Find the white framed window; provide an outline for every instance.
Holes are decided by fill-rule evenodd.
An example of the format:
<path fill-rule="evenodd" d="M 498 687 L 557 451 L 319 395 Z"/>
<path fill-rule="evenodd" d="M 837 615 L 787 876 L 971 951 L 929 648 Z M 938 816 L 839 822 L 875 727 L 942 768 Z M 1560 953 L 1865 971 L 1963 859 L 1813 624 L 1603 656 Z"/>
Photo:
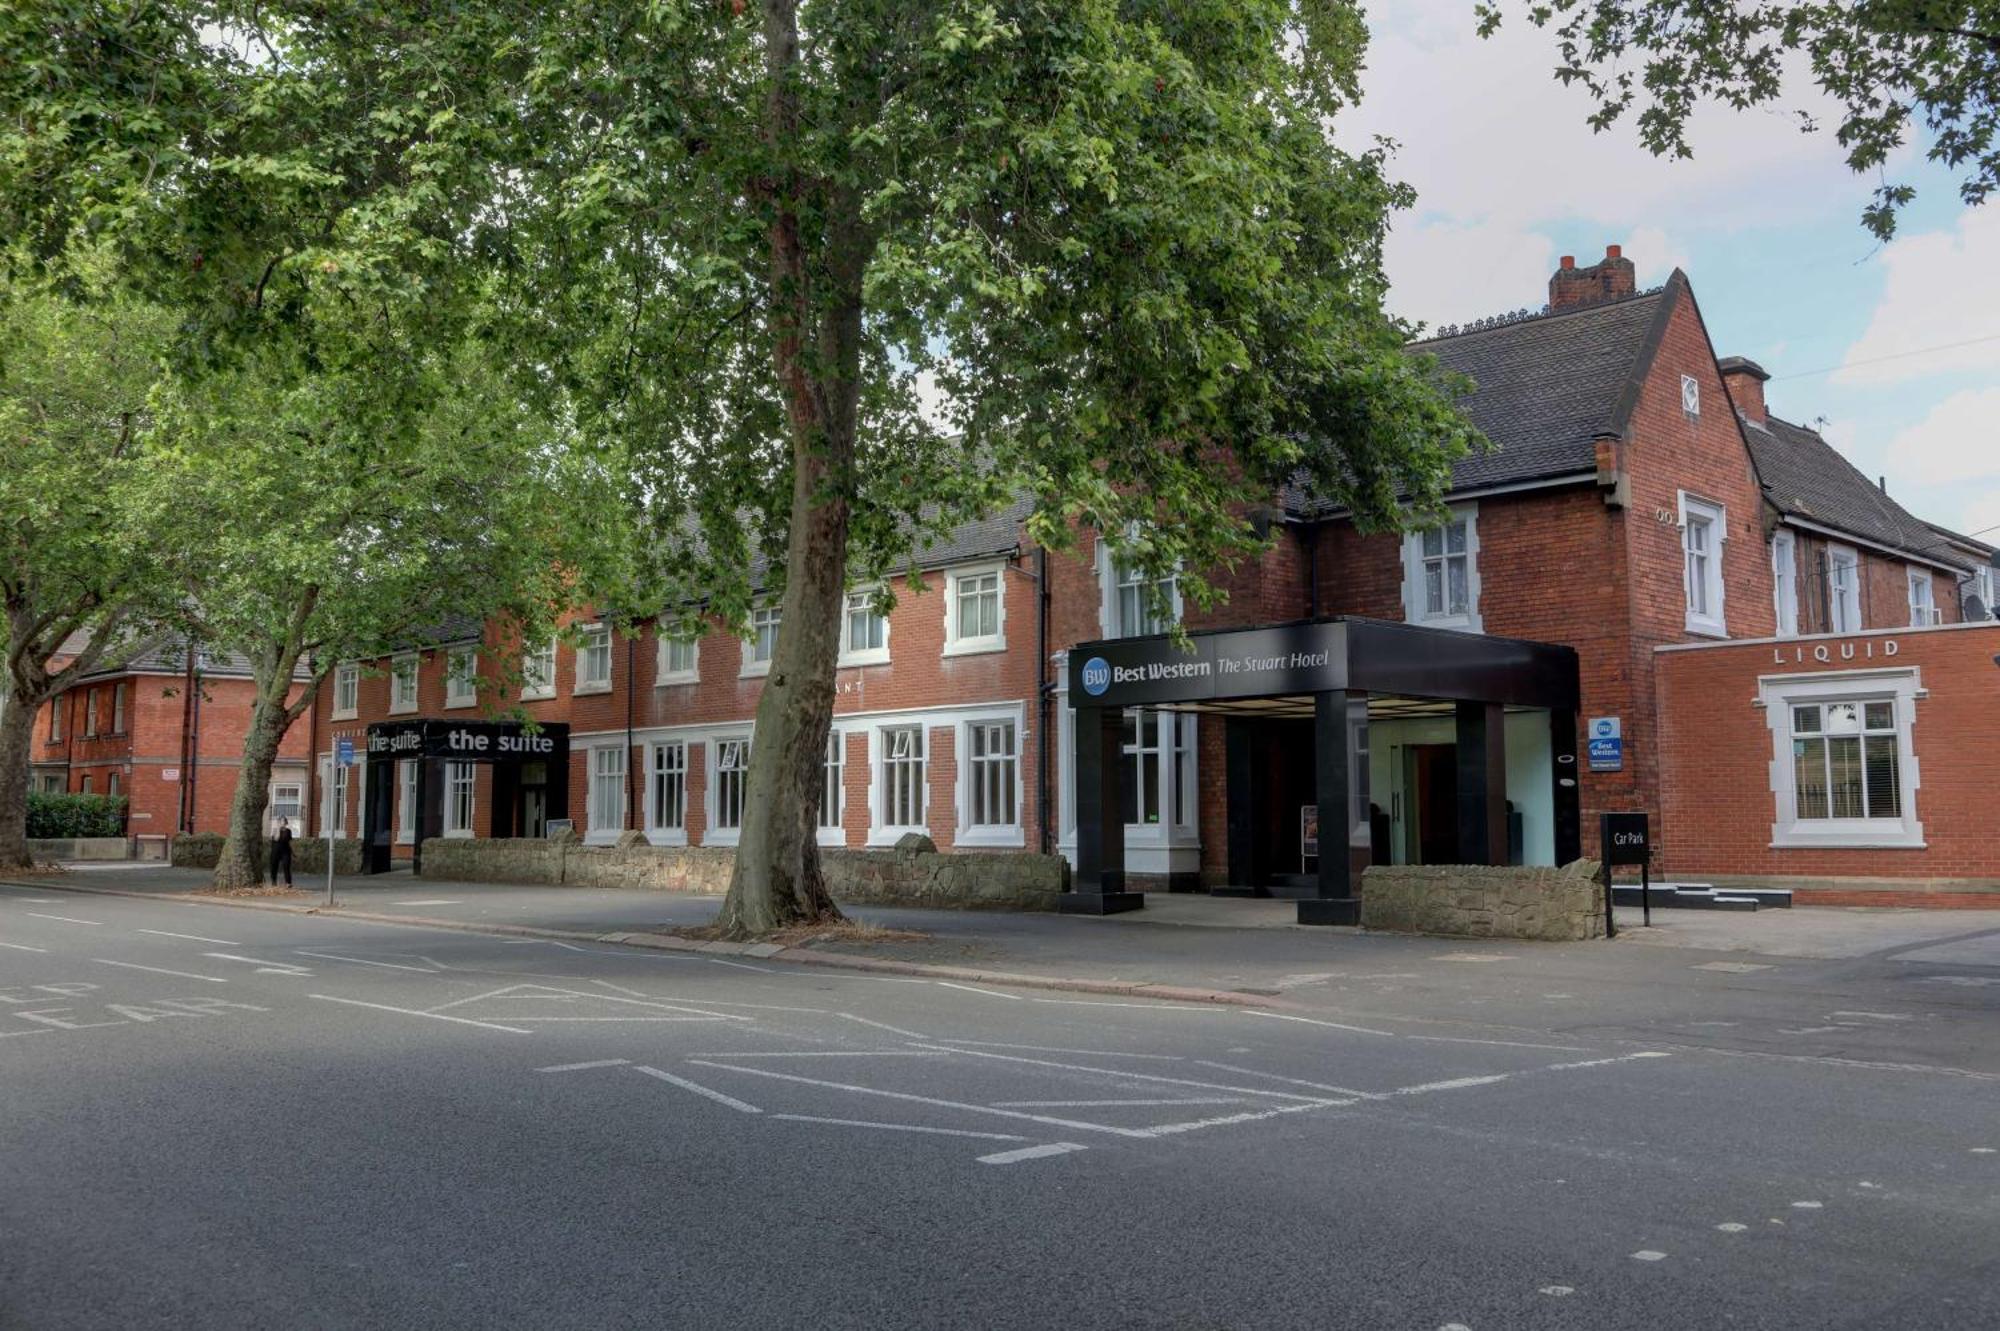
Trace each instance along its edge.
<path fill-rule="evenodd" d="M 710 745 L 712 771 L 709 786 L 707 841 L 711 844 L 735 844 L 740 836 L 746 801 L 752 741 L 747 737 L 717 738 Z"/>
<path fill-rule="evenodd" d="M 1679 512 L 1684 564 L 1685 627 L 1688 632 L 1720 637 L 1727 637 L 1722 569 L 1723 548 L 1728 535 L 1725 506 L 1680 492 L 1679 496 Z"/>
<path fill-rule="evenodd" d="M 1099 543 L 1099 553 L 1103 600 L 1101 622 L 1106 637 L 1142 636 L 1167 632 L 1179 619 L 1183 610 L 1177 575 L 1172 573 L 1156 578 L 1150 577 L 1112 550 L 1107 543 Z M 1164 616 L 1149 604 L 1148 591 L 1156 587 L 1170 608 Z"/>
<path fill-rule="evenodd" d="M 99 690 L 93 688 L 84 695 L 84 729 L 83 734 L 85 738 L 93 738 L 98 734 Z"/>
<path fill-rule="evenodd" d="M 1170 828 L 1183 833 L 1192 830 L 1196 814 L 1194 742 L 1195 718 L 1164 710 L 1133 708 L 1124 711 L 1121 753 L 1128 766 L 1122 783 L 1123 813 L 1128 835 L 1142 836 L 1149 831 L 1158 833 Z"/>
<path fill-rule="evenodd" d="M 418 657 L 413 653 L 396 656 L 391 662 L 389 701 L 388 710 L 391 714 L 410 713 L 418 709 Z"/>
<path fill-rule="evenodd" d="M 1825 552 L 1829 631 L 1836 633 L 1857 632 L 1863 627 L 1859 584 L 1860 570 L 1858 553 L 1848 547 L 1828 545 Z"/>
<path fill-rule="evenodd" d="M 578 695 L 608 692 L 612 686 L 613 656 L 612 632 L 608 624 L 596 623 L 583 627 L 575 658 L 576 678 L 574 693 Z"/>
<path fill-rule="evenodd" d="M 948 572 L 945 610 L 946 624 L 943 654 L 947 656 L 1005 650 L 1004 563 Z"/>
<path fill-rule="evenodd" d="M 86 772 L 80 775 L 79 784 L 79 793 L 86 794 L 94 794 L 94 783 L 93 774 Z"/>
<path fill-rule="evenodd" d="M 520 697 L 524 700 L 544 700 L 556 697 L 556 642 L 552 639 L 545 644 L 528 649 L 524 654 L 521 663 L 522 685 Z"/>
<path fill-rule="evenodd" d="M 1990 565 L 1983 565 L 1974 572 L 1974 591 L 1989 618 L 2000 615 L 1994 604 L 1997 577 L 1995 568 Z"/>
<path fill-rule="evenodd" d="M 462 708 L 474 705 L 477 700 L 478 657 L 476 648 L 462 647 L 450 649 L 447 653 L 445 703 L 446 708 Z"/>
<path fill-rule="evenodd" d="M 358 715 L 358 691 L 360 668 L 358 664 L 350 662 L 337 665 L 334 674 L 333 704 L 331 718 L 335 720 L 352 719 Z"/>
<path fill-rule="evenodd" d="M 114 798 L 121 794 L 121 777 L 118 771 L 114 770 L 107 773 L 106 786 L 106 796 Z"/>
<path fill-rule="evenodd" d="M 879 589 L 857 589 L 846 595 L 838 664 L 845 666 L 886 663 L 890 660 L 888 616 L 880 612 L 878 604 Z"/>
<path fill-rule="evenodd" d="M 656 668 L 656 685 L 698 682 L 699 676 L 699 639 L 673 636 L 663 626 L 657 631 L 658 653 Z"/>
<path fill-rule="evenodd" d="M 1933 576 L 1929 571 L 1911 568 L 1907 574 L 1910 621 L 1911 627 L 1925 627 L 1941 623 L 1941 614 L 1935 601 Z"/>
<path fill-rule="evenodd" d="M 684 844 L 686 837 L 687 749 L 685 742 L 676 740 L 653 743 L 650 748 L 648 774 L 647 829 L 649 840 L 665 844 Z"/>
<path fill-rule="evenodd" d="M 844 845 L 844 813 L 845 809 L 844 774 L 845 736 L 837 727 L 830 731 L 823 763 L 822 781 L 817 814 L 818 838 L 822 844 Z"/>
<path fill-rule="evenodd" d="M 927 743 L 925 726 L 920 724 L 882 727 L 875 732 L 877 755 L 875 817 L 871 840 L 889 840 L 911 831 L 926 832 Z"/>
<path fill-rule="evenodd" d="M 1774 740 L 1770 779 L 1776 810 L 1772 842 L 1775 847 L 1917 847 L 1924 843 L 1916 808 L 1919 774 L 1913 746 L 1916 701 L 1924 696 L 1916 670 L 1904 669 L 1770 677 L 1760 680 L 1760 696 Z"/>
<path fill-rule="evenodd" d="M 1781 529 L 1774 533 L 1771 543 L 1771 557 L 1774 585 L 1774 606 L 1777 637 L 1795 636 L 1799 631 L 1799 611 L 1795 537 L 1789 530 Z"/>
<path fill-rule="evenodd" d="M 972 843 L 1021 844 L 1019 728 L 1013 719 L 967 721 L 962 729 L 963 776 L 962 813 L 958 841 Z"/>
<path fill-rule="evenodd" d="M 615 841 L 623 829 L 626 807 L 626 749 L 620 745 L 593 748 L 589 752 L 589 781 L 587 807 L 587 836 L 596 841 Z"/>
<path fill-rule="evenodd" d="M 1479 610 L 1480 580 L 1476 505 L 1453 505 L 1444 523 L 1404 536 L 1404 605 L 1406 622 L 1480 632 L 1484 625 Z"/>
<path fill-rule="evenodd" d="M 48 730 L 48 740 L 52 743 L 61 742 L 63 735 L 64 712 L 69 705 L 69 697 L 67 693 L 56 696 L 50 703 L 50 718 Z"/>
<path fill-rule="evenodd" d="M 127 728 L 127 683 L 119 682 L 113 688 L 113 720 L 112 729 L 114 734 L 124 734 Z"/>
<path fill-rule="evenodd" d="M 1700 412 L 1700 384 L 1694 376 L 1682 374 L 1680 382 L 1680 395 L 1683 412 L 1691 420 L 1698 419 Z"/>
<path fill-rule="evenodd" d="M 444 836 L 462 838 L 474 836 L 476 764 L 468 762 L 448 762 L 445 767 Z"/>
<path fill-rule="evenodd" d="M 781 608 L 774 606 L 762 606 L 752 609 L 749 618 L 749 635 L 743 646 L 741 675 L 749 676 L 769 674 L 782 618 Z"/>
<path fill-rule="evenodd" d="M 396 841 L 403 843 L 414 843 L 417 838 L 417 802 L 418 760 L 406 759 L 397 763 L 397 806 Z"/>
<path fill-rule="evenodd" d="M 327 832 L 330 839 L 346 839 L 350 804 L 349 795 L 351 766 L 329 762 L 332 797 L 332 820 Z"/>

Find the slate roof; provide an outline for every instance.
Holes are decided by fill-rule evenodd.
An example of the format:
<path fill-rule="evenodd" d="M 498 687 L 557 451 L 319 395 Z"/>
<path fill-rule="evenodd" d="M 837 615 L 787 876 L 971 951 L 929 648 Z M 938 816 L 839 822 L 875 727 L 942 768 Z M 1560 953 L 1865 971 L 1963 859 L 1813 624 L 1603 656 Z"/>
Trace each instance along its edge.
<path fill-rule="evenodd" d="M 114 668 L 99 668 L 79 678 L 79 683 L 134 673 L 184 674 L 187 666 L 188 636 L 175 632 L 164 632 L 149 638 L 124 665 Z M 249 678 L 253 675 L 248 659 L 238 654 L 197 646 L 197 663 L 200 673 L 206 677 L 232 677 Z M 294 678 L 302 681 L 310 678 L 309 664 L 302 659 L 294 670 Z"/>
<path fill-rule="evenodd" d="M 1927 523 L 1910 514 L 1814 431 L 1773 416 L 1762 425 L 1746 420 L 1744 432 L 1767 499 L 1785 516 L 1812 522 L 1933 563 L 1964 570 L 1970 565 Z"/>
<path fill-rule="evenodd" d="M 1012 553 L 1022 545 L 1021 525 L 1034 510 L 1032 496 L 1021 494 L 995 512 L 958 525 L 938 539 L 917 549 L 912 557 L 919 570 L 931 570 Z M 752 558 L 752 589 L 762 589 L 768 572 L 768 563 L 760 554 Z"/>
<path fill-rule="evenodd" d="M 1442 367 L 1474 380 L 1475 390 L 1459 401 L 1462 409 L 1494 447 L 1459 461 L 1452 478 L 1452 492 L 1554 479 L 1596 470 L 1595 437 L 1623 431 L 1635 393 L 1672 302 L 1687 282 L 1678 271 L 1663 288 L 1627 297 L 1508 321 L 1412 343 L 1410 349 L 1434 355 Z M 1331 507 L 1290 486 L 1285 495 L 1286 509 L 1296 514 L 1320 514 Z"/>

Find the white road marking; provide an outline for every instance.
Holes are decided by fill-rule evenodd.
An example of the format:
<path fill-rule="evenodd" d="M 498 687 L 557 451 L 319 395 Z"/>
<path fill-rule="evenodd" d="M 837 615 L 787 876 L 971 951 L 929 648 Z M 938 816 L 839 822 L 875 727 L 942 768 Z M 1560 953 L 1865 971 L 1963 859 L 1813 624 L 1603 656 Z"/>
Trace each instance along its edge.
<path fill-rule="evenodd" d="M 1034 1159 L 1044 1158 L 1089 1149 L 1084 1145 L 1066 1142 L 1057 1142 L 977 1157 L 977 1163 L 993 1165 L 1008 1165 Z"/>
<path fill-rule="evenodd" d="M 309 994 L 310 998 L 385 1011 L 461 1024 L 510 1033 L 528 1035 L 534 1032 L 522 1028 L 456 1017 L 434 1012 L 428 1012 L 322 994 Z"/>
<path fill-rule="evenodd" d="M 1388 1037 L 1394 1034 L 1388 1031 L 1317 1019 L 1252 1009 L 1247 1009 L 1246 1015 L 1257 1017 L 1290 1021 L 1358 1033 Z"/>
<path fill-rule="evenodd" d="M 222 978 L 101 958 L 93 958 L 92 961 L 110 966 L 214 983 L 228 983 Z"/>
<path fill-rule="evenodd" d="M 542 1073 L 559 1073 L 629 1065 L 629 1059 L 603 1059 L 537 1068 L 536 1071 Z"/>
<path fill-rule="evenodd" d="M 1664 1260 L 1667 1254 L 1656 1250 L 1640 1250 L 1630 1255 L 1635 1260 L 1653 1262 Z"/>
<path fill-rule="evenodd" d="M 760 1108 L 700 1084 L 646 1065 L 637 1065 L 633 1070 L 690 1091 L 743 1113 L 758 1114 L 764 1112 Z"/>
<path fill-rule="evenodd" d="M 80 925 L 97 927 L 101 922 L 87 920 L 33 912 L 25 912 L 31 917 Z"/>
<path fill-rule="evenodd" d="M 385 904 L 397 906 L 433 906 L 463 904 L 461 899 L 413 899 L 390 902 Z"/>
<path fill-rule="evenodd" d="M 1461 1089 L 1496 1083 L 1509 1079 L 1512 1074 L 1494 1074 L 1482 1076 L 1473 1076 L 1439 1081 L 1398 1088 L 1388 1093 L 1397 1096 L 1407 1096 L 1438 1091 Z"/>
<path fill-rule="evenodd" d="M 1547 1065 L 1540 1071 L 1570 1070 L 1606 1066 L 1630 1061 L 1662 1058 L 1672 1056 L 1666 1051 L 1641 1051 L 1628 1054 L 1574 1062 Z"/>
<path fill-rule="evenodd" d="M 936 981 L 939 986 L 1014 1001 L 1025 1001 L 1023 996 L 962 984 L 945 981 Z"/>
<path fill-rule="evenodd" d="M 1440 1042 L 1502 1047 L 1528 1048 L 1560 1052 L 1591 1052 L 1587 1047 L 1468 1037 L 1454 1037 L 1427 1035 L 1405 1035 L 1400 1037 L 1414 1041 Z"/>
<path fill-rule="evenodd" d="M 1749 1050 L 1702 1046 L 1676 1046 L 1682 1051 L 1723 1057 L 1762 1058 L 1835 1067 L 1894 1072 L 1925 1073 L 1953 1076 L 1983 1081 L 2000 1081 L 2000 1073 L 1980 1071 L 1949 1066 L 1875 1061 L 1820 1055 L 1789 1054 L 1765 1050 Z"/>
<path fill-rule="evenodd" d="M 954 1108 L 973 1113 L 1009 1118 L 1133 1138 L 1141 1138 L 1148 1135 L 1137 1130 L 1015 1111 L 996 1109 L 988 1106 L 829 1081 L 762 1069 L 736 1066 L 691 1059 L 694 1064 L 743 1074 L 946 1108 Z"/>
<path fill-rule="evenodd" d="M 1209 1106 L 1246 1103 L 1241 1097 L 1217 1097 L 1213 1098 L 1159 1099 L 1045 1100 L 1005 1102 L 993 1102 L 996 1108 L 1058 1108 L 1115 1107 Z"/>
<path fill-rule="evenodd" d="M 1332 1103 L 1320 1097 L 1310 1097 L 1286 1092 L 1137 1073 L 1128 1070 L 1080 1065 L 987 1052 L 982 1050 L 964 1049 L 957 1051 L 966 1056 L 1055 1068 L 1062 1070 L 1093 1073 L 1124 1081 L 1139 1081 L 1184 1086 L 1204 1090 L 1228 1092 L 1321 1105 Z"/>
<path fill-rule="evenodd" d="M 1908 1021 L 1914 1019 L 1913 1014 L 1884 1013 L 1864 1011 L 1836 1011 L 1830 1014 L 1828 1018 L 1855 1018 L 1885 1021 Z"/>
<path fill-rule="evenodd" d="M 1969 1153 L 1980 1154 L 1992 1154 L 1996 1153 L 1996 1148 L 1988 1147 L 1975 1147 L 1969 1149 Z"/>
<path fill-rule="evenodd" d="M 843 1012 L 834 1014 L 847 1020 L 907 1037 L 922 1039 L 930 1038 L 920 1033 L 893 1026 L 850 1013 Z"/>
<path fill-rule="evenodd" d="M 202 955 L 212 958 L 235 961 L 260 968 L 260 973 L 287 973 L 308 976 L 314 973 L 309 969 L 287 963 L 267 961 L 240 955 L 216 952 L 207 952 Z"/>
<path fill-rule="evenodd" d="M 1195 1060 L 1197 1065 L 1215 1068 L 1219 1070 L 1261 1077 L 1287 1084 L 1330 1093 L 1334 1095 L 1362 1099 L 1381 1099 L 1379 1095 L 1331 1085 L 1286 1077 L 1251 1069 L 1204 1060 Z"/>
<path fill-rule="evenodd" d="M 927 1050 L 818 1050 L 814 1051 L 728 1051 L 692 1053 L 685 1056 L 691 1058 L 728 1059 L 761 1058 L 890 1057 L 941 1057 L 944 1053 Z"/>
<path fill-rule="evenodd" d="M 1793 1209 L 1823 1209 L 1823 1203 L 1811 1200 L 1804 1201 L 1796 1201 L 1791 1204 Z"/>
<path fill-rule="evenodd" d="M 1307 1103 L 1287 1105 L 1267 1110 L 1242 1113 L 1201 1120 L 1159 1125 L 1141 1130 L 1139 1136 L 1154 1138 L 1216 1127 L 1251 1122 L 1289 1114 L 1350 1105 L 1357 1102 L 1349 1100 L 1327 1100 Z"/>
<path fill-rule="evenodd" d="M 685 1023 L 708 1022 L 732 1019 L 721 1015 L 707 1016 L 599 1016 L 593 1017 L 529 1014 L 505 1014 L 521 1019 L 546 1022 L 587 1023 Z"/>
<path fill-rule="evenodd" d="M 898 1124 L 785 1113 L 777 1113 L 770 1116 L 775 1120 L 855 1127 L 891 1131 L 950 1136 L 997 1141 L 1023 1141 L 1028 1139 L 1018 1134 L 1005 1134 L 904 1124 Z"/>
<path fill-rule="evenodd" d="M 180 939 L 190 941 L 199 941 L 224 946 L 241 946 L 242 944 L 229 940 L 150 929 L 138 929 L 136 932 Z"/>
<path fill-rule="evenodd" d="M 0 942 L 0 946 L 14 950 L 19 950 L 40 953 L 46 953 L 48 949 L 33 946 L 11 943 Z"/>
<path fill-rule="evenodd" d="M 772 969 L 748 964 L 710 957 L 705 959 L 713 964 L 767 974 L 773 973 Z"/>
<path fill-rule="evenodd" d="M 1097 1007 L 1133 1008 L 1154 1011 L 1186 1011 L 1225 1013 L 1230 1010 L 1225 1006 L 1213 1004 L 1190 1004 L 1153 1000 L 1133 1002 L 1086 999 L 1061 999 L 1041 997 L 1029 997 L 1026 1001 L 1045 1004 Z"/>
<path fill-rule="evenodd" d="M 397 964 L 300 949 L 293 949 L 298 954 L 328 960 L 428 974 L 436 973 L 429 968 Z"/>
<path fill-rule="evenodd" d="M 1773 965 L 1767 964 L 1728 962 L 1711 962 L 1689 966 L 1692 969 L 1707 971 L 1738 974 L 1773 969 Z"/>
<path fill-rule="evenodd" d="M 1747 1225 L 1737 1222 L 1725 1222 L 1715 1226 L 1716 1230 L 1726 1233 L 1739 1233 L 1747 1230 Z"/>
<path fill-rule="evenodd" d="M 1550 1285 L 1539 1288 L 1538 1292 L 1551 1297 L 1567 1297 L 1575 1292 L 1573 1287 L 1561 1285 Z"/>
<path fill-rule="evenodd" d="M 592 1002 L 640 1006 L 702 1019 L 748 1021 L 753 1018 L 732 1014 L 724 1014 L 659 1000 L 627 998 L 534 984 L 519 984 L 507 986 L 478 995 L 438 1005 L 432 1011 L 440 1011 L 486 1000 L 512 996 L 519 999 L 553 1001 L 586 1000 Z M 538 1015 L 520 1018 L 539 1020 L 616 1020 L 612 1018 L 578 1018 L 544 1017 Z"/>
<path fill-rule="evenodd" d="M 1031 1044 L 972 1040 L 937 1037 L 934 1042 L 939 1045 L 1028 1050 L 1035 1052 L 1072 1054 L 1089 1056 L 1130 1058 L 1154 1061 L 1183 1061 L 1183 1056 L 1152 1054 L 1042 1046 Z M 1250 1052 L 1243 1050 L 1231 1052 Z"/>

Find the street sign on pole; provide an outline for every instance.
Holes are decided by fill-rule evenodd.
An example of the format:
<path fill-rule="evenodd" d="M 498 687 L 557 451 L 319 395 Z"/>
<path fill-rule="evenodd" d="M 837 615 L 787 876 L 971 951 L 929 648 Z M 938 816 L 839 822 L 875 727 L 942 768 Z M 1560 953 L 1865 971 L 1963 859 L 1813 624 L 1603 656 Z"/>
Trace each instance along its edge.
<path fill-rule="evenodd" d="M 331 907 L 334 903 L 334 837 L 336 813 L 333 800 L 336 785 L 331 769 L 326 783 L 327 815 L 322 824 L 322 838 L 326 859 L 326 882 L 325 905 Z M 333 767 L 350 768 L 355 765 L 355 746 L 352 736 L 340 736 L 335 739 Z"/>

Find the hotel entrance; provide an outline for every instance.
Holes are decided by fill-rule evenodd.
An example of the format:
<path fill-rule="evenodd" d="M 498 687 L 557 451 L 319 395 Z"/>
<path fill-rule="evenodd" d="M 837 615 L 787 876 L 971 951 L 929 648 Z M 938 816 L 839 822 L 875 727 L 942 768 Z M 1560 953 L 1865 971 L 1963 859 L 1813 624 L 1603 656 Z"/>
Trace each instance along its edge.
<path fill-rule="evenodd" d="M 1128 708 L 1160 713 L 1199 712 L 1223 719 L 1226 754 L 1227 880 L 1218 893 L 1298 898 L 1301 923 L 1354 923 L 1358 918 L 1357 884 L 1368 863 L 1567 863 L 1581 854 L 1580 797 L 1576 751 L 1577 657 L 1568 647 L 1356 618 L 1334 618 L 1260 628 L 1193 633 L 1183 648 L 1164 635 L 1081 644 L 1069 654 L 1069 698 L 1075 708 L 1072 781 L 1076 816 L 1076 873 L 1060 907 L 1071 913 L 1109 913 L 1143 908 L 1144 893 L 1127 890 L 1124 857 L 1127 762 L 1120 761 Z"/>
<path fill-rule="evenodd" d="M 516 723 L 424 719 L 370 724 L 366 732 L 366 785 L 371 794 L 363 809 L 364 871 L 377 874 L 391 869 L 395 830 L 400 822 L 413 829 L 414 869 L 421 874 L 422 842 L 442 836 L 545 837 L 550 810 L 568 807 L 569 731 L 566 723 L 542 723 L 532 728 Z M 392 794 L 412 806 L 407 814 L 392 805 Z"/>

